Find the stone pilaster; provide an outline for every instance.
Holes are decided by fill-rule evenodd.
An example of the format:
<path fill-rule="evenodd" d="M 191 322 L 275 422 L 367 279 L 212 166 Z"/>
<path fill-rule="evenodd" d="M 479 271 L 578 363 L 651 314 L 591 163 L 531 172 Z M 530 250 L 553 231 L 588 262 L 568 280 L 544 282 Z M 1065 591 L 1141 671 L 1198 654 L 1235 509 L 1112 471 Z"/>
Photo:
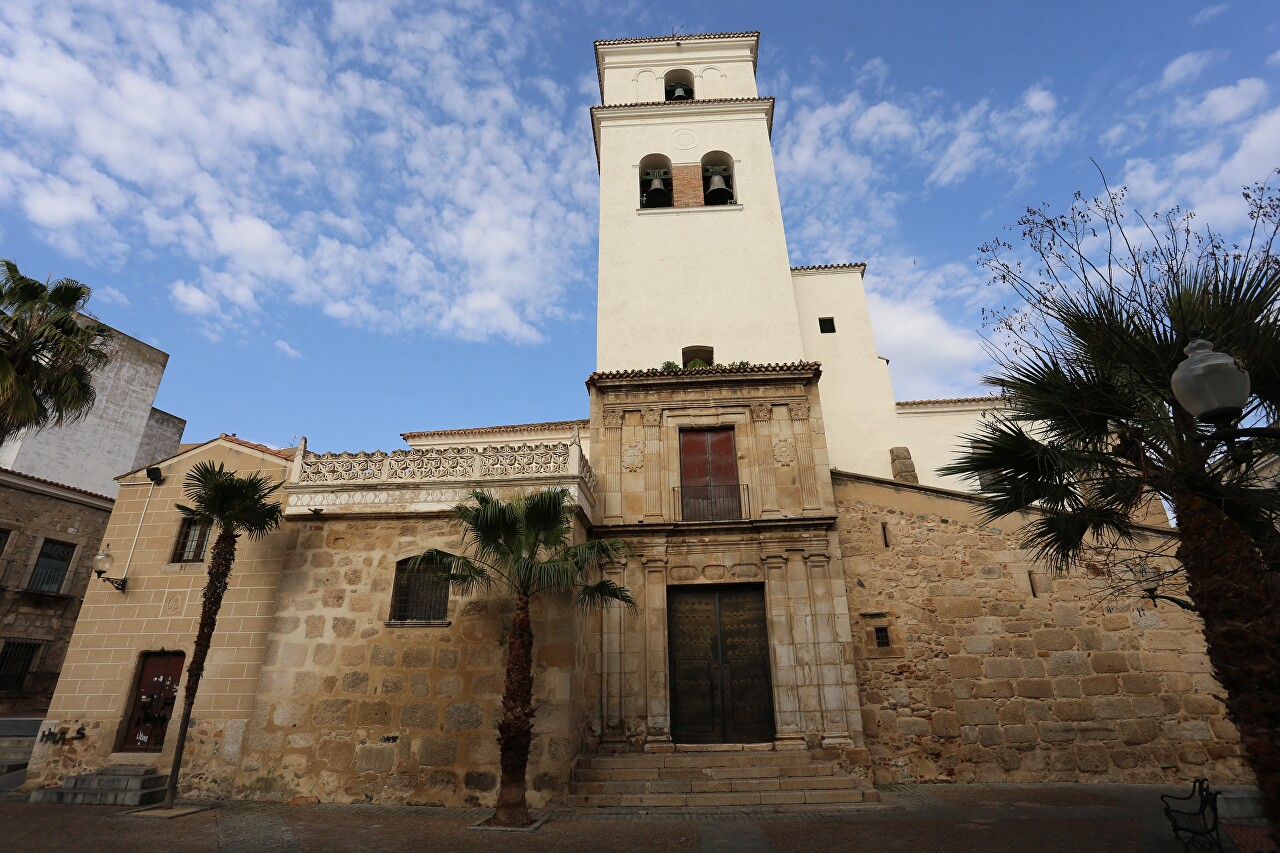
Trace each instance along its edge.
<path fill-rule="evenodd" d="M 598 458 L 603 459 L 604 498 L 604 508 L 603 515 L 605 523 L 622 523 L 621 478 L 621 467 L 623 411 L 606 409 L 603 413 L 603 446 L 598 453 Z"/>
<path fill-rule="evenodd" d="M 776 741 L 777 748 L 805 748 L 804 729 L 800 718 L 795 647 L 792 641 L 792 627 L 786 575 L 786 558 L 781 555 L 763 557 L 766 583 L 765 587 L 768 612 L 768 625 L 772 663 Z"/>
<path fill-rule="evenodd" d="M 666 579 L 667 567 L 665 561 L 657 558 L 645 558 L 643 562 L 645 572 L 644 611 L 646 647 L 645 674 L 646 712 L 647 720 L 645 749 L 649 752 L 674 752 L 670 731 L 668 670 Z"/>
<path fill-rule="evenodd" d="M 601 675 L 603 712 L 601 752 L 616 752 L 627 751 L 623 719 L 623 674 L 624 608 L 609 607 L 601 609 Z M 604 570 L 603 575 L 621 586 L 624 581 L 624 566 L 612 564 Z"/>
<path fill-rule="evenodd" d="M 644 510 L 645 520 L 659 522 L 663 519 L 664 493 L 667 485 L 663 475 L 665 470 L 662 457 L 661 426 L 662 410 L 657 407 L 646 407 L 642 411 L 645 447 L 645 460 L 644 477 L 645 483 Z"/>
<path fill-rule="evenodd" d="M 779 508 L 774 467 L 773 431 L 772 426 L 773 404 L 765 402 L 751 404 L 751 416 L 753 424 L 754 458 L 756 465 L 758 494 L 752 500 L 758 504 L 760 517 L 778 517 L 782 514 Z"/>
<path fill-rule="evenodd" d="M 809 420 L 810 406 L 806 400 L 788 403 L 789 414 L 794 426 L 798 472 L 804 509 L 821 510 L 821 502 L 817 482 Z"/>

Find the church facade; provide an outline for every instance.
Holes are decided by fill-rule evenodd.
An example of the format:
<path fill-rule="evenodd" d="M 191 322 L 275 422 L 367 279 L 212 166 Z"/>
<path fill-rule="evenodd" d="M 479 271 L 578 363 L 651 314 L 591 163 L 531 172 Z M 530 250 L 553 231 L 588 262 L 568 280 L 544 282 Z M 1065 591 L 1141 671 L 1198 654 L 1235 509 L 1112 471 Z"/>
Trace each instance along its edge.
<path fill-rule="evenodd" d="M 1205 775 L 1222 784 L 1248 780 L 1194 617 L 1107 597 L 1102 572 L 1051 576 L 1015 543 L 1024 517 L 979 524 L 980 498 L 934 472 L 992 400 L 894 401 L 886 364 L 876 353 L 859 264 L 790 268 L 769 139 L 774 102 L 755 91 L 756 32 L 596 42 L 602 101 L 591 113 L 601 177 L 598 367 L 587 380 L 587 418 L 562 422 L 403 434 L 406 449 L 353 453 L 273 450 L 225 436 L 159 463 L 164 482 L 125 474 L 105 541 L 133 543 L 127 592 L 95 587 L 87 599 L 27 782 L 32 789 L 111 763 L 165 767 L 176 737 L 173 709 L 199 611 L 204 545 L 174 509 L 186 470 L 206 458 L 280 480 L 287 522 L 274 536 L 243 543 L 188 737 L 184 792 L 201 796 L 457 805 L 493 803 L 498 778 L 496 732 L 509 601 L 423 587 L 405 565 L 422 550 L 459 544 L 447 510 L 479 487 L 507 497 L 550 485 L 566 486 L 577 511 L 576 537 L 625 538 L 635 555 L 606 574 L 632 591 L 639 608 L 578 613 L 568 600 L 534 599 L 536 731 L 529 772 L 533 805 L 770 805 L 844 803 L 876 799 L 874 785 L 908 781 L 1169 781 Z"/>

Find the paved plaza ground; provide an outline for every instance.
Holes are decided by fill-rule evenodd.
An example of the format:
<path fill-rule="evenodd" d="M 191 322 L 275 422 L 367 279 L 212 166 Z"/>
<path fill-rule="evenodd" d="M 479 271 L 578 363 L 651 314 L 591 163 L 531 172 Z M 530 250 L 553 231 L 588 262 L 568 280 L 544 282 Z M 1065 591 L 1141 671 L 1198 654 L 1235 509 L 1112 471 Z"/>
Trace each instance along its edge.
<path fill-rule="evenodd" d="M 120 808 L 0 802 L 0 851 L 7 853 L 79 853 L 191 851 L 195 853 L 250 853 L 454 851 L 635 853 L 641 851 L 708 853 L 857 853 L 861 851 L 976 851 L 981 853 L 1180 852 L 1160 811 L 1158 795 L 1171 789 L 1142 786 L 1098 785 L 1049 786 L 995 785 L 913 786 L 884 789 L 884 805 L 836 812 L 780 813 L 725 811 L 671 814 L 550 812 L 544 826 L 532 833 L 478 831 L 467 828 L 488 815 L 487 810 L 365 806 L 291 806 L 234 802 L 168 821 L 125 816 Z M 1229 853 L 1256 853 L 1268 849 L 1261 826 L 1234 826 L 1223 847 Z"/>

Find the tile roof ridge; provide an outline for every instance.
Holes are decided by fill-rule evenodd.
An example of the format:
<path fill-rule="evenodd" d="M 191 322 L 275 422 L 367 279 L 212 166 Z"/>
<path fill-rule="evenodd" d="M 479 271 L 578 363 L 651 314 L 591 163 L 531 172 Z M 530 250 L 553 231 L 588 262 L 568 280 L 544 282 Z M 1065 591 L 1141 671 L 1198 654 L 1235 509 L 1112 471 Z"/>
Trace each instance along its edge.
<path fill-rule="evenodd" d="M 0 471 L 17 477 L 41 484 L 55 486 L 69 491 L 104 500 L 114 502 L 114 498 L 85 489 L 73 486 L 53 480 L 29 474 L 8 468 L 0 467 Z"/>
<path fill-rule="evenodd" d="M 645 37 L 633 37 L 613 39 L 602 39 L 593 41 L 593 45 L 597 47 L 601 46 L 644 43 L 649 42 L 668 42 L 672 41 L 722 39 L 749 37 L 760 37 L 760 30 L 747 31 L 711 33 L 679 34 Z"/>

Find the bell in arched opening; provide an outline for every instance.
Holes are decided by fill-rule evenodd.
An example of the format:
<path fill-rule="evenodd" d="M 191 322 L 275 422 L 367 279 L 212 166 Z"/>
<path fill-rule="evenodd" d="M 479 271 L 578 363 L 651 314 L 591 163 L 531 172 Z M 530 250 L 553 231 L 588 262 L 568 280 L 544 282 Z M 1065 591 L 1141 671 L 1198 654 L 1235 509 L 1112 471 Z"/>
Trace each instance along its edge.
<path fill-rule="evenodd" d="M 729 186 L 727 179 L 729 175 L 727 167 L 723 166 L 709 166 L 703 174 L 708 179 L 704 196 L 705 205 L 725 205 L 733 203 L 734 197 L 732 190 Z"/>
<path fill-rule="evenodd" d="M 642 197 L 642 207 L 647 208 L 670 207 L 672 202 L 671 192 L 666 183 L 670 176 L 668 171 L 664 169 L 652 169 L 645 172 L 642 179 L 644 190 Z"/>
<path fill-rule="evenodd" d="M 683 101 L 692 99 L 690 87 L 684 83 L 676 83 L 668 89 L 668 101 Z"/>

